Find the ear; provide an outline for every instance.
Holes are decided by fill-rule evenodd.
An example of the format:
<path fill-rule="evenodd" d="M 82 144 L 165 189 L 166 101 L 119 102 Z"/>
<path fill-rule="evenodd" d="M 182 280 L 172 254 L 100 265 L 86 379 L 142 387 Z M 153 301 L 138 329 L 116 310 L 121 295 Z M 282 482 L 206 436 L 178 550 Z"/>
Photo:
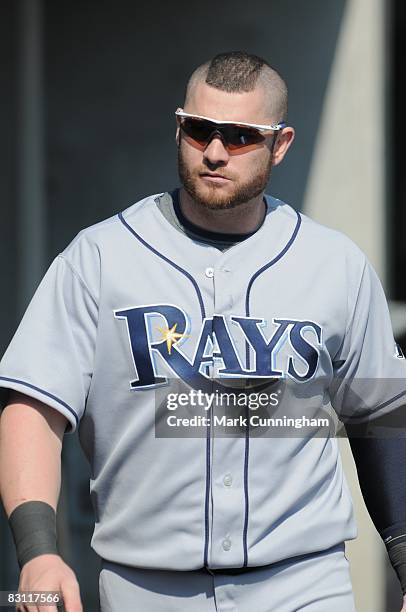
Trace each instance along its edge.
<path fill-rule="evenodd" d="M 295 137 L 295 132 L 294 128 L 290 127 L 285 127 L 278 133 L 273 152 L 272 161 L 272 165 L 276 166 L 277 165 L 282 162 Z"/>

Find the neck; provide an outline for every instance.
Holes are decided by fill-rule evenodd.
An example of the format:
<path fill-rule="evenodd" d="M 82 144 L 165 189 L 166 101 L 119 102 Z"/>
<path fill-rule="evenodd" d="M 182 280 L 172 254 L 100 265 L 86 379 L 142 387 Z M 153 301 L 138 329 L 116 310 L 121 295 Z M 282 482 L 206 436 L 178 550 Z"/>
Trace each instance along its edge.
<path fill-rule="evenodd" d="M 247 202 L 230 209 L 210 209 L 195 201 L 182 187 L 179 193 L 179 201 L 182 213 L 193 224 L 203 229 L 216 232 L 242 234 L 254 232 L 261 225 L 267 209 L 264 205 L 264 199 L 262 194 Z"/>

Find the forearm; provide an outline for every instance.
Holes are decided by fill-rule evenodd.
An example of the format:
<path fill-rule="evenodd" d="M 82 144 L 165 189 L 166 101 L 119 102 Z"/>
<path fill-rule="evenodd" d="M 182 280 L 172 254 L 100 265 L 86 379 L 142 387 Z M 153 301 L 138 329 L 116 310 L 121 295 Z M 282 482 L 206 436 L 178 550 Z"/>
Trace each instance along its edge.
<path fill-rule="evenodd" d="M 375 526 L 386 545 L 390 560 L 398 575 L 404 593 L 406 593 L 406 430 L 402 423 L 401 427 L 391 429 L 374 427 L 369 432 L 369 437 L 361 433 L 356 434 L 356 429 L 347 428 L 349 439 L 357 469 L 360 485 L 367 509 Z"/>
<path fill-rule="evenodd" d="M 347 432 L 358 474 L 360 486 L 367 508 L 376 527 L 380 533 L 395 523 L 406 523 L 406 429 L 404 413 L 406 409 L 403 408 L 397 412 L 371 422 L 366 426 L 346 426 Z"/>
<path fill-rule="evenodd" d="M 15 543 L 18 561 L 21 568 L 19 591 L 57 591 L 62 593 L 66 612 L 83 612 L 78 582 L 71 568 L 67 566 L 59 554 L 56 545 L 56 519 L 55 514 L 61 485 L 61 452 L 63 435 L 68 421 L 55 410 L 38 401 L 21 394 L 13 393 L 10 397 L 10 401 L 0 417 L 0 493 L 6 512 L 9 517 Z"/>
<path fill-rule="evenodd" d="M 56 411 L 40 402 L 17 393 L 13 393 L 7 407 L 3 410 L 0 420 L 0 493 L 6 512 L 8 516 L 21 503 L 31 500 L 37 500 L 46 502 L 56 510 L 60 490 L 61 476 L 61 453 L 63 433 L 66 425 L 66 419 Z"/>

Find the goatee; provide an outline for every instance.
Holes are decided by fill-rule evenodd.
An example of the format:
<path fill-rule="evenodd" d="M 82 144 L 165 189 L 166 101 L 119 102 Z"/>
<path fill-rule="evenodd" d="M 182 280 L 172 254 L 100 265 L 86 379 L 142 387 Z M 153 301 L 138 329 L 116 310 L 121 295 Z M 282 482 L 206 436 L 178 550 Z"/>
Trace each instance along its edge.
<path fill-rule="evenodd" d="M 237 183 L 232 193 L 226 194 L 222 193 L 222 190 L 215 185 L 208 185 L 208 189 L 200 189 L 198 185 L 199 178 L 199 172 L 192 173 L 185 162 L 182 151 L 182 141 L 178 149 L 178 172 L 180 181 L 186 191 L 195 202 L 209 209 L 231 209 L 248 202 L 257 197 L 265 190 L 271 174 L 272 164 L 272 155 L 265 167 L 243 183 Z"/>

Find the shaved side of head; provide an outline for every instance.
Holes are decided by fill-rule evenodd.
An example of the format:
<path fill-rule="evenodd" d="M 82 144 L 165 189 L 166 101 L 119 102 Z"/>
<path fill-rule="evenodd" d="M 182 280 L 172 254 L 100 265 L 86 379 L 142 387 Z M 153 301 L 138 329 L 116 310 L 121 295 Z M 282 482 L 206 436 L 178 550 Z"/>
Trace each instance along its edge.
<path fill-rule="evenodd" d="M 217 54 L 213 59 L 199 66 L 192 74 L 186 87 L 185 104 L 192 98 L 197 84 L 202 82 L 220 90 L 232 93 L 252 92 L 256 87 L 262 87 L 269 102 L 269 121 L 274 122 L 286 121 L 287 115 L 288 90 L 285 82 L 276 70 L 270 66 L 267 61 L 258 56 L 240 51 Z"/>

